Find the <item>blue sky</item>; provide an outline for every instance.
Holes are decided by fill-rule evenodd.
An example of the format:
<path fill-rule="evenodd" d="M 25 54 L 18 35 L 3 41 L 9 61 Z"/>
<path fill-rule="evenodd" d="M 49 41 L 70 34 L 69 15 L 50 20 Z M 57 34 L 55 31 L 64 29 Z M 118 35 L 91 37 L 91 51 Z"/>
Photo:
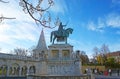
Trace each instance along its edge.
<path fill-rule="evenodd" d="M 106 44 L 109 46 L 110 51 L 116 51 L 120 50 L 120 0 L 54 0 L 55 4 L 54 5 L 50 10 L 53 19 L 57 16 L 59 16 L 61 21 L 65 24 L 68 22 L 66 28 L 68 28 L 70 27 L 74 29 L 72 36 L 71 34 L 68 40 L 69 43 L 74 46 L 74 50 L 81 50 L 85 51 L 91 58 L 93 51 L 93 49 L 96 45 L 99 49 L 101 46 L 101 45 L 105 43 Z M 27 49 L 37 44 L 42 27 L 37 27 L 36 25 L 29 15 L 25 14 L 22 10 L 23 9 L 19 6 L 19 2 L 15 0 L 10 0 L 10 3 L 6 4 L 0 3 L 0 14 L 3 14 L 4 16 L 11 17 L 16 17 L 16 19 L 14 20 L 3 20 L 5 21 L 0 24 L 0 44 L 1 52 L 7 53 L 11 50 L 17 47 L 25 48 Z M 44 28 L 45 38 L 48 46 L 49 45 L 51 44 L 49 40 L 50 36 L 50 32 L 57 29 L 57 27 L 53 29 Z"/>

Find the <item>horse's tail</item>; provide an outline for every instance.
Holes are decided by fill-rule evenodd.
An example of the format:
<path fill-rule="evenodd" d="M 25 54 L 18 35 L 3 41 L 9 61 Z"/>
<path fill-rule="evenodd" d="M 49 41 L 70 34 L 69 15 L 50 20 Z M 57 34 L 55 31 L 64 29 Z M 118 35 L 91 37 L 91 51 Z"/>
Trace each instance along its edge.
<path fill-rule="evenodd" d="M 50 42 L 52 42 L 53 31 L 52 33 L 51 31 Z"/>

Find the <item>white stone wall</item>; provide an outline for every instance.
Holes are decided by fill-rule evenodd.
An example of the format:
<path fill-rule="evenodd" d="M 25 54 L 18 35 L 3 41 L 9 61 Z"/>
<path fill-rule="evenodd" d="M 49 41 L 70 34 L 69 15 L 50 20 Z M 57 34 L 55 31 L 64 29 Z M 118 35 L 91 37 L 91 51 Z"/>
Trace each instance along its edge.
<path fill-rule="evenodd" d="M 47 64 L 48 70 L 47 68 L 48 72 L 48 75 L 80 75 L 81 73 L 80 66 L 81 68 L 81 63 L 79 60 L 76 64 L 75 62 L 76 60 L 75 56 L 72 56 L 73 54 L 72 55 L 73 51 L 73 46 L 72 46 L 68 44 L 54 44 L 47 47 L 49 48 L 48 59 L 49 59 Z M 54 50 L 58 50 L 59 56 L 57 58 L 53 59 L 52 55 L 52 51 Z M 64 58 L 63 55 L 62 56 L 64 50 L 68 50 L 70 54 L 69 54 L 68 58 Z"/>
<path fill-rule="evenodd" d="M 18 73 L 20 73 L 16 75 L 22 76 L 35 74 L 36 75 L 40 75 L 40 71 L 38 71 L 42 68 L 40 67 L 41 65 L 41 60 L 35 60 L 34 58 L 30 57 L 16 56 L 17 55 L 4 54 L 0 53 L 0 70 L 6 72 L 4 74 L 0 74 L 0 76 L 6 76 L 4 75 L 12 76 L 16 76 L 15 72 Z M 25 67 L 27 68 L 26 72 L 27 73 L 23 75 L 21 74 L 22 72 L 22 68 Z M 35 73 L 30 73 L 33 72 L 32 66 L 33 67 L 35 67 L 34 71 L 35 69 Z M 10 72 L 10 69 L 12 69 L 12 72 Z"/>
<path fill-rule="evenodd" d="M 63 44 L 59 45 L 57 44 L 53 44 L 55 45 L 50 45 L 49 47 L 49 51 L 47 52 L 48 54 L 46 58 L 42 58 L 42 60 L 38 55 L 38 58 L 34 57 L 20 56 L 10 54 L 6 54 L 0 53 L 0 71 L 4 72 L 2 73 L 0 73 L 0 76 L 18 76 L 35 75 L 39 76 L 42 75 L 63 75 L 61 76 L 66 75 L 80 75 L 81 73 L 81 62 L 79 61 L 75 62 L 76 60 L 75 56 L 71 56 L 75 54 L 72 54 L 73 50 L 73 46 L 72 46 L 68 44 Z M 58 50 L 59 52 L 59 57 L 55 59 L 52 58 L 52 50 Z M 62 55 L 62 51 L 64 50 L 69 50 L 70 54 L 69 54 L 68 58 L 64 58 Z M 39 51 L 38 52 L 39 54 Z"/>

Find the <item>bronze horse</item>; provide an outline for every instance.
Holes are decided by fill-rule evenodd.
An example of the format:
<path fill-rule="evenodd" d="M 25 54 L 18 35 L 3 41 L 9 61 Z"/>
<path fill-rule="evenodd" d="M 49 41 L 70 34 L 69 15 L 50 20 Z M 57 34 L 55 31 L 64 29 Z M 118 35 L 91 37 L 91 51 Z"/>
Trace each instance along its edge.
<path fill-rule="evenodd" d="M 52 31 L 51 34 L 50 40 L 52 43 L 53 45 L 55 40 L 57 37 L 57 41 L 65 41 L 66 45 L 67 43 L 67 37 L 69 37 L 69 34 L 72 34 L 73 30 L 72 28 L 68 28 L 64 30 L 63 30 L 61 34 L 61 32 L 56 30 L 57 31 Z M 53 36 L 54 36 L 54 37 L 53 38 Z"/>

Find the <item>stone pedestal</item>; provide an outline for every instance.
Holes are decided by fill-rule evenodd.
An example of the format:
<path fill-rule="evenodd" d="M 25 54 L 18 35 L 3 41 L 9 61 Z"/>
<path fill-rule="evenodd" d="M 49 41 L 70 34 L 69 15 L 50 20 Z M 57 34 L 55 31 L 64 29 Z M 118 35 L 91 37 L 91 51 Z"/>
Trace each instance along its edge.
<path fill-rule="evenodd" d="M 69 44 L 53 44 L 47 47 L 49 48 L 48 58 L 60 58 L 58 59 L 63 58 L 70 58 L 73 51 L 73 46 Z"/>
<path fill-rule="evenodd" d="M 75 61 L 76 63 L 76 58 L 72 58 L 73 50 L 73 46 L 69 44 L 53 44 L 49 46 L 48 45 L 49 50 L 48 55 L 47 65 L 47 69 L 48 75 L 64 76 L 68 75 L 67 76 L 73 75 L 71 76 L 76 75 L 80 75 L 80 73 L 81 69 L 80 71 L 81 63 L 79 60 L 76 64 Z"/>

